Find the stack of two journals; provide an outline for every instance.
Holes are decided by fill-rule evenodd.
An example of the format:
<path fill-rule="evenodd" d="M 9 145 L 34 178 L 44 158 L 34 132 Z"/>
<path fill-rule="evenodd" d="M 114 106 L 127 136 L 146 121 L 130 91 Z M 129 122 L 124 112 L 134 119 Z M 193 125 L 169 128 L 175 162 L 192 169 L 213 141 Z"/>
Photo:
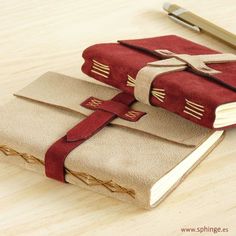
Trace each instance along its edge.
<path fill-rule="evenodd" d="M 116 43 L 94 45 L 85 50 L 83 54 L 85 62 L 81 70 L 91 77 L 114 87 L 112 88 L 88 82 L 51 72 L 45 74 L 28 86 L 15 94 L 15 99 L 0 108 L 0 161 L 5 161 L 35 171 L 62 182 L 71 183 L 115 198 L 133 203 L 145 208 L 151 208 L 155 206 L 177 186 L 181 181 L 220 141 L 223 135 L 223 128 L 233 126 L 236 122 L 236 61 L 236 57 L 232 54 L 223 54 L 176 36 L 165 36 L 148 39 L 120 41 Z"/>

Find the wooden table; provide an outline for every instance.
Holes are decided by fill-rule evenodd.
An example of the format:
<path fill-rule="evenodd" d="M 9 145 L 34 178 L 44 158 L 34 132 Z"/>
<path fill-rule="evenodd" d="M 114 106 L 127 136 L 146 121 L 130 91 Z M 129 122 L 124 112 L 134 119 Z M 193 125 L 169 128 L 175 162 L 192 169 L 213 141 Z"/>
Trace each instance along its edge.
<path fill-rule="evenodd" d="M 64 235 L 165 235 L 194 235 L 194 233 L 181 233 L 181 228 L 188 227 L 217 227 L 228 228 L 229 232 L 216 235 L 236 235 L 236 129 L 227 132 L 225 140 L 164 202 L 152 211 L 146 211 L 124 203 L 69 185 L 62 184 L 16 167 L 0 163 L 0 236 Z M 169 19 L 162 9 L 163 0 L 112 0 L 108 1 L 102 0 L 60 0 L 43 0 L 39 1 L 21 0 L 1 0 L 0 8 L 0 105 L 12 99 L 12 93 L 21 88 L 45 72 L 51 70 L 84 79 L 88 78 L 80 72 L 80 68 L 82 63 L 81 54 L 84 48 L 94 43 L 115 41 L 119 39 L 150 37 L 167 34 L 177 34 L 224 52 L 236 52 L 230 48 L 204 34 L 198 34 L 174 23 Z M 235 0 L 188 0 L 176 0 L 175 2 L 214 22 L 231 31 L 236 33 L 236 5 Z"/>

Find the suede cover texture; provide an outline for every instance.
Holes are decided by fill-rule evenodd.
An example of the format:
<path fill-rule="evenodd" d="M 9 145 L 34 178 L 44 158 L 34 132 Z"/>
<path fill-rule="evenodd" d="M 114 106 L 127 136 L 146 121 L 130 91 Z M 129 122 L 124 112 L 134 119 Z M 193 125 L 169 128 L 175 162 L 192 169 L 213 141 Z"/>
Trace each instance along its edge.
<path fill-rule="evenodd" d="M 156 77 L 152 84 L 152 88 L 164 88 L 166 93 L 165 101 L 161 102 L 153 96 L 150 97 L 150 103 L 154 106 L 160 106 L 185 118 L 208 128 L 213 128 L 213 124 L 215 119 L 215 110 L 220 105 L 236 101 L 236 92 L 222 86 L 203 76 L 195 74 L 186 70 L 185 71 L 173 72 L 161 75 Z M 132 94 L 134 93 L 134 88 L 127 86 L 127 75 L 135 78 L 139 70 L 145 66 L 149 62 L 161 60 L 160 58 L 149 52 L 135 48 L 128 47 L 118 43 L 105 43 L 103 44 L 96 44 L 84 50 L 83 55 L 85 62 L 82 67 L 83 72 L 93 78 Z M 207 54 L 215 54 L 219 52 L 180 37 L 173 35 L 145 39 L 125 40 L 120 41 L 135 47 L 141 47 L 150 51 L 161 49 L 166 49 L 177 54 L 202 55 Z M 236 62 L 226 62 L 228 63 L 208 64 L 213 69 L 221 71 L 221 73 L 214 75 L 219 80 L 231 86 L 236 87 Z M 203 106 L 204 106 L 204 115 L 201 120 L 183 112 L 186 102 L 185 98 Z M 92 72 L 93 64 L 93 60 L 109 66 L 110 70 L 109 79 Z"/>
<path fill-rule="evenodd" d="M 66 175 L 67 182 L 122 200 L 134 203 L 146 208 L 150 208 L 150 189 L 159 179 L 172 169 L 209 137 L 213 131 L 195 124 L 161 108 L 145 105 L 137 102 L 131 108 L 144 111 L 148 113 L 136 123 L 117 118 L 108 126 L 104 128 L 97 134 L 72 151 L 68 156 L 64 166 L 72 171 L 87 173 L 102 181 L 112 181 L 121 186 L 132 190 L 136 193 L 134 198 L 124 193 L 110 192 L 102 185 L 88 186 L 78 179 L 70 175 Z M 80 106 L 83 101 L 91 96 L 106 100 L 117 94 L 118 90 L 71 78 L 67 76 L 49 72 L 17 93 L 15 97 L 8 103 L 0 108 L 1 119 L 0 126 L 0 146 L 5 145 L 19 152 L 33 155 L 43 162 L 47 151 L 50 146 L 93 111 Z M 44 174 L 44 168 L 36 163 L 27 162 L 15 155 L 6 157 L 0 150 L 0 160 L 19 165 L 25 168 Z"/>

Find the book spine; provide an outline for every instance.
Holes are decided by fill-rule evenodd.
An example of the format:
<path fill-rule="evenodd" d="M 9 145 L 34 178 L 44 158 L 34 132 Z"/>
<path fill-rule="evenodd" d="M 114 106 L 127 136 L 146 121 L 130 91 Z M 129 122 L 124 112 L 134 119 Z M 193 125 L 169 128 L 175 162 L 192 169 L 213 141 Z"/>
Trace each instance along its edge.
<path fill-rule="evenodd" d="M 138 192 L 133 188 L 128 188 L 123 186 L 115 181 L 111 179 L 104 180 L 96 177 L 92 174 L 88 173 L 85 171 L 79 171 L 81 172 L 71 170 L 65 167 L 65 176 L 66 182 L 80 187 L 85 189 L 105 195 L 116 199 L 134 204 L 143 208 L 149 209 L 149 188 L 146 193 L 142 192 Z M 20 151 L 16 148 L 9 145 L 2 145 L 0 142 L 0 159 L 1 163 L 11 164 L 22 168 L 28 170 L 32 171 L 46 177 L 45 174 L 45 164 L 43 160 L 37 156 L 30 153 Z"/>
<path fill-rule="evenodd" d="M 215 113 L 216 105 L 212 104 L 212 101 L 209 100 L 200 93 L 195 92 L 195 96 L 193 96 L 192 90 L 184 89 L 182 83 L 171 85 L 171 82 L 160 78 L 158 81 L 158 85 L 153 84 L 150 94 L 150 103 L 154 106 L 161 107 L 172 112 L 177 114 L 186 119 L 198 124 L 212 129 L 215 118 Z M 112 86 L 130 94 L 134 94 L 135 78 L 137 71 L 134 71 L 132 68 L 122 69 L 116 66 L 105 64 L 100 61 L 89 58 L 89 60 L 85 57 L 85 62 L 82 67 L 82 71 L 89 76 L 99 81 Z"/>

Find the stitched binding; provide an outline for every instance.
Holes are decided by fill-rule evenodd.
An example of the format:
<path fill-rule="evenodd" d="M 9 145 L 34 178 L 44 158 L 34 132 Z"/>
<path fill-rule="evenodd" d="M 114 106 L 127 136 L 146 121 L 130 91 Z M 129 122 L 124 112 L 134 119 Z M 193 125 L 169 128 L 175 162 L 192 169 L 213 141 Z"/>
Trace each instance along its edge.
<path fill-rule="evenodd" d="M 163 89 L 154 88 L 151 92 L 152 95 L 161 102 L 164 102 L 165 97 L 166 93 L 165 95 L 165 90 Z"/>
<path fill-rule="evenodd" d="M 75 177 L 77 179 L 87 185 L 92 187 L 93 186 L 101 186 L 105 188 L 109 191 L 113 193 L 119 193 L 126 194 L 133 198 L 135 198 L 135 191 L 132 189 L 130 189 L 123 187 L 112 180 L 106 180 L 108 181 L 101 180 L 87 173 L 83 172 L 76 172 L 71 170 L 67 168 L 65 168 L 66 175 Z M 27 164 L 40 165 L 45 166 L 44 162 L 34 156 L 30 154 L 24 153 L 19 152 L 14 149 L 11 148 L 6 145 L 0 145 L 0 150 L 5 156 L 9 156 L 13 157 L 20 158 L 26 162 Z"/>
<path fill-rule="evenodd" d="M 186 70 L 199 75 L 203 76 L 207 79 L 221 86 L 231 90 L 232 91 L 236 92 L 236 87 L 228 83 L 223 81 L 215 75 L 211 75 L 206 73 L 200 73 L 190 67 L 187 67 Z M 141 46 L 134 45 L 130 43 L 124 41 L 118 40 L 118 44 L 119 43 L 124 46 L 146 53 L 147 53 L 156 57 L 160 59 L 167 59 L 163 55 L 154 50 L 151 50 Z M 228 59 L 226 61 L 225 59 L 220 62 L 222 63 L 232 61 L 236 61 L 236 55 L 232 54 L 227 54 Z M 199 57 L 203 57 L 203 59 L 206 57 L 208 57 L 208 55 L 198 55 Z M 212 60 L 208 58 L 210 64 L 214 62 Z M 220 54 L 216 56 L 222 55 L 224 55 L 225 54 Z M 210 54 L 209 54 L 210 56 L 212 55 Z M 219 56 L 221 57 L 223 56 Z M 148 64 L 150 64 L 149 62 Z"/>
<path fill-rule="evenodd" d="M 186 104 L 185 105 L 183 112 L 197 119 L 201 120 L 204 114 L 204 106 L 196 103 L 187 99 L 185 99 Z"/>
<path fill-rule="evenodd" d="M 166 89 L 158 88 L 153 88 L 151 91 L 151 95 L 153 96 L 161 102 L 163 103 L 166 95 L 165 90 Z M 135 79 L 129 75 L 128 74 L 127 85 L 129 87 L 135 87 Z"/>
<path fill-rule="evenodd" d="M 99 75 L 105 78 L 109 78 L 110 73 L 110 69 L 109 66 L 99 62 L 93 59 L 92 61 L 93 63 L 91 72 Z"/>
<path fill-rule="evenodd" d="M 104 101 L 100 99 L 92 97 L 91 97 L 87 99 L 80 105 L 88 109 L 97 110 L 101 110 L 113 113 L 117 115 L 120 118 L 130 121 L 135 122 L 139 120 L 142 116 L 146 114 L 145 112 L 138 111 L 131 109 L 127 106 L 121 103 L 113 101 Z"/>

